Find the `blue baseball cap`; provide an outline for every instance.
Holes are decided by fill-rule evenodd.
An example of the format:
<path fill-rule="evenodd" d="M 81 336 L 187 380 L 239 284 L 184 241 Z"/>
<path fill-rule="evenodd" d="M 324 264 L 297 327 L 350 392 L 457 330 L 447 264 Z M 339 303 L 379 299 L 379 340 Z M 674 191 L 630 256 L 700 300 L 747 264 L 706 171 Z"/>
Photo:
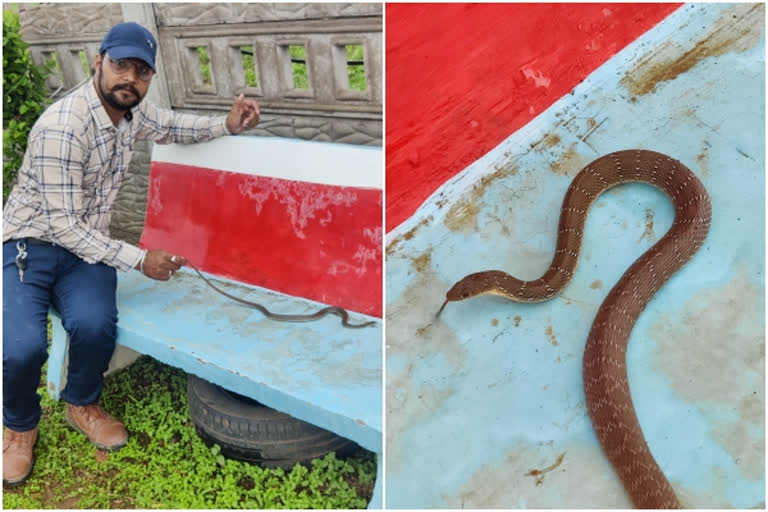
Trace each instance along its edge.
<path fill-rule="evenodd" d="M 156 72 L 155 65 L 155 60 L 157 48 L 157 44 L 155 39 L 151 32 L 144 27 L 134 22 L 125 22 L 117 25 L 110 29 L 102 41 L 100 48 L 100 53 L 107 52 L 111 59 L 137 58 L 142 60 Z"/>

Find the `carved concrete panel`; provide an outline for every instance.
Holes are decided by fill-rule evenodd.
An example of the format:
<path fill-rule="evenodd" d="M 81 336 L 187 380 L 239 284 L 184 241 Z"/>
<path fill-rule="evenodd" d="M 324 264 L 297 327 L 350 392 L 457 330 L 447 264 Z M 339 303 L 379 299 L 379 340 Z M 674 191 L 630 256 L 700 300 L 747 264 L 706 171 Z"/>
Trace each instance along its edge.
<path fill-rule="evenodd" d="M 382 5 L 375 3 L 279 3 L 218 3 L 214 4 L 180 3 L 154 4 L 159 26 L 180 26 L 245 23 L 286 20 L 298 20 L 368 16 L 382 16 Z"/>
<path fill-rule="evenodd" d="M 120 3 L 18 3 L 22 33 L 26 41 L 30 44 L 45 42 L 50 44 L 59 42 L 66 43 L 89 41 L 100 41 L 108 30 L 114 25 L 122 21 L 122 15 Z"/>
<path fill-rule="evenodd" d="M 362 119 L 381 119 L 383 90 L 382 85 L 382 21 L 380 17 L 361 17 L 287 22 L 283 21 L 245 24 L 175 27 L 160 27 L 160 48 L 165 60 L 172 105 L 181 108 L 228 109 L 234 97 L 242 92 L 257 98 L 265 111 L 274 113 L 311 114 Z M 363 46 L 366 83 L 364 92 L 351 89 L 347 76 L 346 44 Z M 292 58 L 289 51 L 291 45 L 304 47 L 308 83 L 305 87 L 296 87 L 291 70 Z M 259 87 L 246 86 L 242 57 L 244 47 L 252 48 Z M 199 48 L 203 48 L 209 59 L 210 79 L 203 81 Z"/>

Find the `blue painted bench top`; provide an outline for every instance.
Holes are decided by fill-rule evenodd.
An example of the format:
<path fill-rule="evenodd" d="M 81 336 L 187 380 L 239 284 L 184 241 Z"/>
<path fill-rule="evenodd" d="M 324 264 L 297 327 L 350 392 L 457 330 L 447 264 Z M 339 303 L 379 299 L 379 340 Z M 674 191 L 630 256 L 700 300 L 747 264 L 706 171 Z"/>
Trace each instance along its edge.
<path fill-rule="evenodd" d="M 159 283 L 134 272 L 119 275 L 117 295 L 119 312 L 118 344 L 152 357 L 347 438 L 372 451 L 381 452 L 382 407 L 381 402 L 382 363 L 381 349 L 382 329 L 380 319 L 351 312 L 350 322 L 377 321 L 376 326 L 359 329 L 341 328 L 339 316 L 331 315 L 310 323 L 289 323 L 270 320 L 259 312 L 227 299 L 210 288 L 191 269 L 183 268 L 169 282 Z M 219 288 L 244 299 L 268 305 L 271 311 L 302 314 L 314 312 L 324 305 L 214 276 L 207 275 Z M 49 374 L 52 390 L 57 379 Z M 57 325 L 54 330 L 63 333 L 63 329 Z"/>

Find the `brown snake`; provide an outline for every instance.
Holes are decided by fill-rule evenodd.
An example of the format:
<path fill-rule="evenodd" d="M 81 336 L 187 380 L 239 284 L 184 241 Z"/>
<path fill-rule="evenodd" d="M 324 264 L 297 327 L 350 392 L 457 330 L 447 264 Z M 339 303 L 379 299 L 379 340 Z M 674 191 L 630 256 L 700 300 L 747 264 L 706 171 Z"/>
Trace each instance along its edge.
<path fill-rule="evenodd" d="M 256 309 L 272 320 L 284 322 L 306 322 L 318 320 L 323 317 L 329 314 L 334 314 L 341 317 L 341 325 L 347 328 L 361 328 L 375 325 L 376 321 L 370 321 L 359 324 L 350 324 L 348 312 L 344 309 L 340 307 L 334 306 L 325 307 L 312 314 L 278 314 L 270 312 L 266 307 L 258 303 L 249 301 L 230 294 L 216 286 L 199 271 L 191 262 L 187 261 L 187 263 L 207 285 L 222 295 L 241 304 Z"/>
<path fill-rule="evenodd" d="M 450 289 L 438 315 L 449 301 L 457 301 L 485 294 L 498 295 L 517 302 L 538 302 L 550 299 L 559 293 L 571 279 L 577 265 L 587 211 L 594 200 L 607 189 L 626 182 L 644 182 L 658 187 L 672 199 L 675 210 L 673 225 L 665 235 L 629 267 L 601 304 L 587 339 L 583 361 L 583 381 L 589 415 L 602 448 L 614 467 L 635 508 L 681 508 L 675 492 L 652 456 L 639 424 L 630 394 L 625 357 L 629 336 L 638 317 L 657 290 L 691 258 L 706 238 L 711 220 L 711 206 L 709 196 L 698 178 L 680 162 L 660 153 L 644 150 L 626 150 L 606 155 L 587 165 L 574 179 L 566 193 L 561 210 L 555 255 L 549 268 L 539 280 L 525 282 L 496 269 L 467 275 Z"/>

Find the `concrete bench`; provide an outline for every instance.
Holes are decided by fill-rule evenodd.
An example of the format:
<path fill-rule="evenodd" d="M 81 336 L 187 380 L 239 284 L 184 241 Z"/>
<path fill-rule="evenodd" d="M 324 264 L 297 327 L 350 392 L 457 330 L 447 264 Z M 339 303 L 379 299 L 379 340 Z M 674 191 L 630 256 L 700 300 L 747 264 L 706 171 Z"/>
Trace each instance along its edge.
<path fill-rule="evenodd" d="M 351 440 L 378 454 L 380 476 L 382 457 L 382 224 L 382 151 L 378 148 L 288 139 L 228 136 L 205 144 L 155 146 L 152 159 L 146 219 L 140 243 L 141 247 L 160 248 L 185 256 L 221 289 L 250 301 L 262 303 L 275 313 L 311 313 L 328 304 L 348 309 L 351 324 L 374 320 L 376 326 L 359 329 L 345 329 L 334 314 L 309 323 L 276 322 L 215 292 L 189 268 L 183 268 L 168 282 L 156 282 L 136 272 L 119 273 L 117 295 L 119 314 L 117 345 L 152 357 L 225 388 Z M 47 380 L 50 394 L 56 399 L 64 384 L 67 336 L 56 315 Z M 370 508 L 380 508 L 380 481 L 378 477 Z"/>

